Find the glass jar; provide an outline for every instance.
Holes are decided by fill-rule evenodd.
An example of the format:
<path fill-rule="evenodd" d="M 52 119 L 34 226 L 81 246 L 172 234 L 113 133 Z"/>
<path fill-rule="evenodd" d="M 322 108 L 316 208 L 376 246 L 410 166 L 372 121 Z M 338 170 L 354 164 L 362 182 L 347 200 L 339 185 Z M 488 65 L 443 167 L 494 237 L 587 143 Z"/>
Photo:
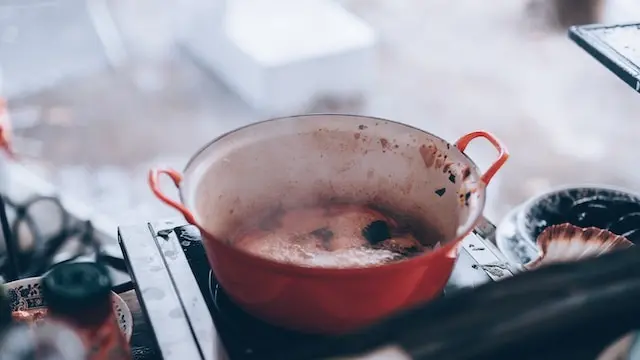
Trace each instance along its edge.
<path fill-rule="evenodd" d="M 83 343 L 77 334 L 72 330 L 60 323 L 45 322 L 37 325 L 19 324 L 13 325 L 9 327 L 0 342 L 0 360 L 86 360 L 86 351 Z"/>

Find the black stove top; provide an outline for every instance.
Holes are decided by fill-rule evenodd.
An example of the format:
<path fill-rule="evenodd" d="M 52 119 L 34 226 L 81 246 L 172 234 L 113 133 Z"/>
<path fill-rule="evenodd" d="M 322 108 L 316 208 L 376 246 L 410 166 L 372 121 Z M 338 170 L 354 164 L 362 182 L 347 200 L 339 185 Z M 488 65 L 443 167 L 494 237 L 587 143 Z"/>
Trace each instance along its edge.
<path fill-rule="evenodd" d="M 175 228 L 174 230 L 179 240 L 192 271 L 209 309 L 214 322 L 230 359 L 258 359 L 273 358 L 285 346 L 306 346 L 312 343 L 316 345 L 323 340 L 323 336 L 303 334 L 270 325 L 244 312 L 230 300 L 217 282 L 208 264 L 198 230 L 194 226 L 188 225 Z"/>
<path fill-rule="evenodd" d="M 175 232 L 196 280 L 207 304 L 220 336 L 231 359 L 254 359 L 277 358 L 278 352 L 282 351 L 283 346 L 297 346 L 304 347 L 312 344 L 316 346 L 325 339 L 324 336 L 303 334 L 275 327 L 259 320 L 244 312 L 231 301 L 217 282 L 208 264 L 198 229 L 191 225 L 187 225 L 174 228 Z M 454 291 L 459 288 L 477 285 L 492 280 L 470 255 L 462 249 L 461 260 L 456 269 L 456 273 L 448 285 L 447 292 Z"/>
<path fill-rule="evenodd" d="M 229 299 L 217 282 L 209 266 L 198 229 L 193 226 L 169 221 L 146 225 L 157 246 L 151 246 L 149 238 L 141 239 L 144 227 L 120 228 L 120 243 L 130 268 L 141 304 L 150 320 L 161 351 L 165 359 L 185 359 L 185 340 L 180 343 L 182 350 L 177 350 L 175 346 L 166 342 L 170 339 L 176 342 L 175 335 L 182 326 L 190 328 L 194 347 L 193 354 L 199 353 L 201 359 L 220 359 L 227 358 L 233 360 L 278 359 L 283 350 L 293 351 L 297 348 L 322 347 L 329 338 L 318 335 L 303 334 L 272 326 L 244 312 Z M 471 234 L 464 241 L 456 266 L 443 295 L 461 288 L 474 287 L 512 274 L 499 266 L 503 262 L 480 236 Z M 208 331 L 214 332 L 218 338 L 217 344 L 210 344 Z M 208 329 L 206 320 L 210 320 L 216 329 Z M 180 309 L 186 320 L 175 314 Z M 182 250 L 185 257 L 179 256 L 178 247 Z M 187 262 L 190 274 L 184 270 Z M 217 347 L 215 351 L 210 351 L 210 347 Z M 165 309 L 169 316 L 162 314 Z"/>

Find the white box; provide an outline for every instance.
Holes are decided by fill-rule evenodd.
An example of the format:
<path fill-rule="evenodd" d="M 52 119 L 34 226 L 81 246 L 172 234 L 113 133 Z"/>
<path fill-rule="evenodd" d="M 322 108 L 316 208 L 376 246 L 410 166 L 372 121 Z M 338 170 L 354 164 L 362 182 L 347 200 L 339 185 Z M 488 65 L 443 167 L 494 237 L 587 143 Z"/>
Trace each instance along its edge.
<path fill-rule="evenodd" d="M 205 66 L 211 70 L 248 103 L 258 109 L 270 112 L 295 112 L 312 100 L 322 96 L 344 96 L 357 95 L 371 88 L 376 66 L 376 48 L 377 36 L 371 27 L 330 0 L 228 0 L 223 8 L 225 12 L 221 21 L 199 21 L 193 24 L 183 41 L 186 48 Z"/>

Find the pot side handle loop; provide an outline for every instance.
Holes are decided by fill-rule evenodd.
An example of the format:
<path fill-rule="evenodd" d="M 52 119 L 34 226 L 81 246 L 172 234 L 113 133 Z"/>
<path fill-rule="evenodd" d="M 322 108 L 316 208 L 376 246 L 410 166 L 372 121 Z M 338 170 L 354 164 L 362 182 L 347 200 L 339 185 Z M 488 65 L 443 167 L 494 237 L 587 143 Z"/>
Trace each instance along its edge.
<path fill-rule="evenodd" d="M 16 156 L 12 146 L 11 139 L 12 134 L 10 121 L 7 107 L 5 99 L 0 98 L 0 150 L 4 152 L 10 159 L 16 159 Z"/>
<path fill-rule="evenodd" d="M 470 142 L 474 139 L 480 137 L 484 138 L 490 142 L 495 147 L 498 152 L 498 157 L 481 177 L 481 181 L 487 186 L 493 177 L 501 168 L 510 156 L 508 151 L 504 144 L 492 134 L 486 131 L 480 130 L 479 131 L 475 131 L 468 134 L 464 135 L 455 142 L 455 146 L 462 152 L 464 152 Z"/>
<path fill-rule="evenodd" d="M 171 169 L 161 169 L 155 168 L 148 171 L 148 183 L 155 196 L 161 201 L 179 211 L 190 224 L 195 225 L 195 218 L 191 212 L 182 204 L 170 198 L 161 192 L 159 181 L 159 175 L 164 174 L 170 177 L 174 183 L 176 187 L 179 187 L 182 180 L 182 175 L 178 171 Z"/>

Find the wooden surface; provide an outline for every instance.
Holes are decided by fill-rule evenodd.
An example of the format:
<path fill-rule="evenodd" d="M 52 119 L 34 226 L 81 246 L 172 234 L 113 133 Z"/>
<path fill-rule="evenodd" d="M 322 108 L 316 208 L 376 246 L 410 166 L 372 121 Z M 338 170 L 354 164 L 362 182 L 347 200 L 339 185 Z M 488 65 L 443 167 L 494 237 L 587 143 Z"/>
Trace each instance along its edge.
<path fill-rule="evenodd" d="M 141 309 L 137 298 L 135 290 L 132 290 L 119 294 L 127 304 L 132 313 L 134 322 L 133 333 L 131 340 L 131 348 L 133 356 L 133 360 L 143 360 L 153 359 L 155 360 L 162 359 L 151 328 L 148 323 L 145 315 Z"/>

